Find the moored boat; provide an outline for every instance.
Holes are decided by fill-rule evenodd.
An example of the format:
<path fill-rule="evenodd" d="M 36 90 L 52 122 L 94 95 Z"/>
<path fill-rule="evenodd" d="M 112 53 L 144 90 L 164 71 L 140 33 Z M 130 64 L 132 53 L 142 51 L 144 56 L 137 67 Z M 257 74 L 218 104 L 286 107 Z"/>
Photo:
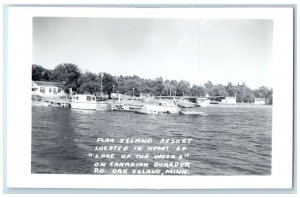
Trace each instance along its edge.
<path fill-rule="evenodd" d="M 81 95 L 76 95 L 72 96 L 71 104 L 71 108 L 78 109 L 92 110 L 96 110 L 96 97 L 92 95 L 83 95 L 79 94 Z"/>
<path fill-rule="evenodd" d="M 200 106 L 196 103 L 194 103 L 187 100 L 181 100 L 177 102 L 177 105 L 182 108 L 195 108 L 196 106 Z"/>
<path fill-rule="evenodd" d="M 178 114 L 180 110 L 176 105 L 169 104 L 168 102 L 159 100 L 160 101 L 155 101 L 151 104 L 146 104 L 140 108 L 134 110 L 134 112 L 144 114 L 158 114 L 165 113 L 174 114 Z"/>
<path fill-rule="evenodd" d="M 150 108 L 142 107 L 144 108 L 135 109 L 134 112 L 137 113 L 141 114 L 145 114 L 154 115 L 161 114 L 164 112 L 161 112 L 154 110 Z"/>
<path fill-rule="evenodd" d="M 201 107 L 205 107 L 210 106 L 210 100 L 206 98 L 198 98 L 197 100 L 197 104 Z"/>

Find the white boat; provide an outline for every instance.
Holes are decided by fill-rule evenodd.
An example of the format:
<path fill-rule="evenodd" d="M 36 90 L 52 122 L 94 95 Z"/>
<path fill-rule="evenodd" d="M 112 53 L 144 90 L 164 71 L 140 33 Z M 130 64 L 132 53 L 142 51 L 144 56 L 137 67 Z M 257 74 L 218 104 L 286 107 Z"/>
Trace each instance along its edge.
<path fill-rule="evenodd" d="M 198 105 L 195 103 L 191 102 L 187 100 L 181 100 L 177 102 L 177 105 L 182 108 L 194 108 Z"/>
<path fill-rule="evenodd" d="M 205 107 L 210 106 L 210 100 L 206 98 L 198 98 L 197 100 L 197 104 L 201 107 Z"/>
<path fill-rule="evenodd" d="M 96 97 L 92 95 L 74 95 L 73 97 L 72 95 L 71 108 L 78 109 L 95 110 L 97 109 Z"/>
<path fill-rule="evenodd" d="M 180 110 L 176 105 L 169 104 L 168 102 L 159 100 L 160 101 L 155 101 L 151 104 L 146 104 L 144 105 L 140 108 L 134 110 L 134 112 L 144 114 L 160 114 L 165 113 L 174 114 L 178 114 Z"/>
<path fill-rule="evenodd" d="M 150 107 L 145 105 L 145 107 L 134 110 L 135 113 L 146 114 L 155 115 L 164 113 L 162 111 L 158 111 L 154 110 Z"/>

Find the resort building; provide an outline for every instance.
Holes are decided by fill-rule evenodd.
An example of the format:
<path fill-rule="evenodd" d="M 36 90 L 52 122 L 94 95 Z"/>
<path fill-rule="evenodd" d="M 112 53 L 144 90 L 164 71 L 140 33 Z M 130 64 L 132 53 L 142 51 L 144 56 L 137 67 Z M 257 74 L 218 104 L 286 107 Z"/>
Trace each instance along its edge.
<path fill-rule="evenodd" d="M 221 103 L 224 104 L 236 104 L 236 97 L 226 97 L 226 98 L 221 100 Z"/>
<path fill-rule="evenodd" d="M 40 81 L 32 81 L 32 95 L 36 95 L 49 97 L 60 96 L 66 96 L 66 95 L 62 88 L 63 86 L 63 84 L 58 82 L 54 82 Z"/>
<path fill-rule="evenodd" d="M 266 99 L 264 98 L 255 98 L 254 104 L 261 105 L 265 105 L 266 103 Z"/>

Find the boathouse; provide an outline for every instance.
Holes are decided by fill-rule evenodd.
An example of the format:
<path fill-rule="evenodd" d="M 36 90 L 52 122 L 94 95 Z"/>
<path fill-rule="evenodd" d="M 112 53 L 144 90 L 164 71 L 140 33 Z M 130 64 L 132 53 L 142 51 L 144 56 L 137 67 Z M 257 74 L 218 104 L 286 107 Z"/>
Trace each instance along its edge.
<path fill-rule="evenodd" d="M 58 82 L 54 82 L 40 81 L 32 81 L 32 95 L 47 96 L 66 96 L 66 95 L 62 88 L 63 88 L 63 84 Z"/>

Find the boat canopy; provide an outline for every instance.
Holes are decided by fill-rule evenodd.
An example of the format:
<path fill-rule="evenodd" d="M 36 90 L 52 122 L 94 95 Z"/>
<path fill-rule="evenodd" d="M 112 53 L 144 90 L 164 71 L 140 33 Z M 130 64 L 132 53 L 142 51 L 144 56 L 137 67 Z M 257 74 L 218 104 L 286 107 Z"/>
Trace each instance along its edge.
<path fill-rule="evenodd" d="M 73 95 L 72 97 L 72 101 L 82 101 L 87 102 L 85 101 L 90 102 L 96 101 L 96 97 L 92 95 Z"/>

